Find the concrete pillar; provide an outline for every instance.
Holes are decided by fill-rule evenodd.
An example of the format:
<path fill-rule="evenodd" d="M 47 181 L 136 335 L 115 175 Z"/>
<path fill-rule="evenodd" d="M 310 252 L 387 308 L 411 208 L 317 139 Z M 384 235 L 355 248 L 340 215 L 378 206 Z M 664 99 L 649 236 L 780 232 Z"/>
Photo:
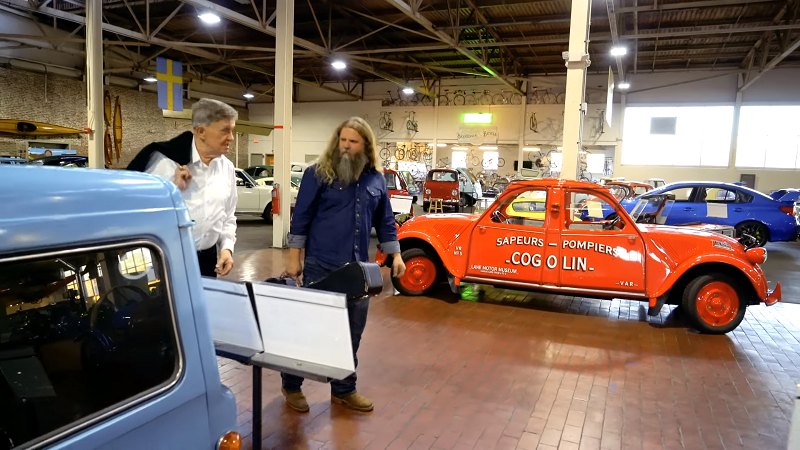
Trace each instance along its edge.
<path fill-rule="evenodd" d="M 102 24 L 102 2 L 96 1 L 86 2 L 86 55 L 87 111 L 88 115 L 87 122 L 88 128 L 92 130 L 88 136 L 88 148 L 89 168 L 104 168 L 104 153 L 103 148 L 104 142 L 103 63 Z"/>
<path fill-rule="evenodd" d="M 569 48 L 564 57 L 566 62 L 567 72 L 564 119 L 562 166 L 560 172 L 560 178 L 569 179 L 577 179 L 578 158 L 582 145 L 582 138 L 583 120 L 586 112 L 585 97 L 586 70 L 590 63 L 588 51 L 588 43 L 591 7 L 591 0 L 572 0 Z"/>
<path fill-rule="evenodd" d="M 275 126 L 273 139 L 274 145 L 273 151 L 275 156 L 274 173 L 275 182 L 280 185 L 280 216 L 274 216 L 273 227 L 273 247 L 281 248 L 286 247 L 290 221 L 290 190 L 291 186 L 290 177 L 290 166 L 292 151 L 292 109 L 293 77 L 293 54 L 294 2 L 290 1 L 278 0 L 276 11 L 276 28 L 277 32 L 276 41 L 274 120 Z"/>

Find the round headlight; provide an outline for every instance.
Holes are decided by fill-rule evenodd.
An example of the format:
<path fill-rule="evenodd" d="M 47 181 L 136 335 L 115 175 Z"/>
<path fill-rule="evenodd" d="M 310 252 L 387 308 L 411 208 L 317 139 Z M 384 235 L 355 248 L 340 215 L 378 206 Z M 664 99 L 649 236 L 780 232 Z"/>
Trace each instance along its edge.
<path fill-rule="evenodd" d="M 451 195 L 454 196 L 458 196 L 458 190 L 455 190 L 455 189 L 451 191 Z"/>

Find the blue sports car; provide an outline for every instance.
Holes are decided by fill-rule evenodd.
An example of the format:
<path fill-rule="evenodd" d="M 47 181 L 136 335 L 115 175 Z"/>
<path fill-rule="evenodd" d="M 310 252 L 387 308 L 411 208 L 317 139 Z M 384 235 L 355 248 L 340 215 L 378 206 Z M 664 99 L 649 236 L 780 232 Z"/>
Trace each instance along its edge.
<path fill-rule="evenodd" d="M 719 182 L 701 182 L 695 181 L 673 183 L 653 190 L 639 197 L 621 202 L 627 211 L 631 211 L 639 199 L 664 194 L 676 200 L 666 220 L 666 225 L 680 225 L 699 222 L 706 223 L 728 225 L 735 227 L 738 235 L 745 234 L 752 236 L 760 247 L 767 242 L 796 240 L 800 231 L 800 218 L 795 215 L 793 201 L 776 200 L 756 190 L 743 186 Z"/>

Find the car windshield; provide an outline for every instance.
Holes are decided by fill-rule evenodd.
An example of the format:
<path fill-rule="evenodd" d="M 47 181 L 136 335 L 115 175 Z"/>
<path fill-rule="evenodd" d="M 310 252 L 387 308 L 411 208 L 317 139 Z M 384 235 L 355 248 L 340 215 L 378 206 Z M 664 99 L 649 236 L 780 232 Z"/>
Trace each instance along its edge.
<path fill-rule="evenodd" d="M 237 172 L 241 177 L 245 179 L 252 185 L 256 185 L 256 183 L 252 176 L 246 172 L 242 170 L 237 170 Z"/>
<path fill-rule="evenodd" d="M 636 223 L 664 224 L 671 210 L 674 203 L 672 196 L 666 195 L 654 195 L 646 197 L 640 197 L 630 214 Z"/>

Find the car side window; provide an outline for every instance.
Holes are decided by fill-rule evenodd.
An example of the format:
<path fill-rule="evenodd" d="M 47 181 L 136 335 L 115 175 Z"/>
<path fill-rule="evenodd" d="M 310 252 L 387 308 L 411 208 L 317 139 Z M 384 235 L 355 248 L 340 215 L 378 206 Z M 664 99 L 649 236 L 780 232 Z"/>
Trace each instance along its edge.
<path fill-rule="evenodd" d="M 665 191 L 662 193 L 671 196 L 671 198 L 674 198 L 675 202 L 690 202 L 691 196 L 693 189 L 692 187 L 684 187 L 682 188 L 678 188 Z"/>
<path fill-rule="evenodd" d="M 397 189 L 398 184 L 396 179 L 396 175 L 393 173 L 388 172 L 384 172 L 384 176 L 386 181 L 387 189 L 393 189 L 391 190 Z"/>
<path fill-rule="evenodd" d="M 612 205 L 607 202 L 606 199 L 588 191 L 580 191 L 576 190 L 567 192 L 567 207 L 565 217 L 565 228 L 572 230 L 608 230 L 624 228 L 625 225 Z"/>
<path fill-rule="evenodd" d="M 547 191 L 540 189 L 524 190 L 516 195 L 506 199 L 495 211 L 492 218 L 493 222 L 499 222 L 530 227 L 543 227 L 547 213 Z"/>
<path fill-rule="evenodd" d="M 0 437 L 12 447 L 34 445 L 44 439 L 55 438 L 114 408 L 128 408 L 143 400 L 155 390 L 177 382 L 179 363 L 176 329 L 167 291 L 162 255 L 149 245 L 133 245 L 108 247 L 0 261 L 0 405 Z"/>
<path fill-rule="evenodd" d="M 706 194 L 705 196 L 706 202 L 719 203 L 731 203 L 736 201 L 736 195 L 733 191 L 722 188 L 706 188 Z"/>

